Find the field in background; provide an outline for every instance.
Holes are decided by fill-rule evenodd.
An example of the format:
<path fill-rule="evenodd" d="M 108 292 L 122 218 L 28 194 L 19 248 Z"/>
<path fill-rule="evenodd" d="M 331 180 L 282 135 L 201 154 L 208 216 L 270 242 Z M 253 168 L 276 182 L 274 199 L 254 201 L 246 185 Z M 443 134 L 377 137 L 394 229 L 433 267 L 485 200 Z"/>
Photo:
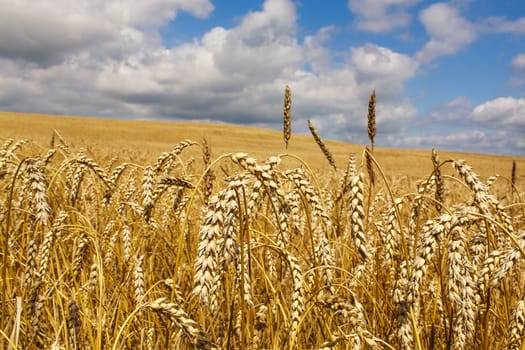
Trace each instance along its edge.
<path fill-rule="evenodd" d="M 363 161 L 365 146 L 328 141 L 316 143 L 311 137 L 292 135 L 286 151 L 281 132 L 234 126 L 29 115 L 0 112 L 0 348 L 9 350 L 224 349 L 477 349 L 525 350 L 525 158 L 439 152 L 375 148 L 368 162 Z M 338 169 L 333 169 L 319 148 L 329 147 Z"/>
<path fill-rule="evenodd" d="M 54 129 L 58 131 L 66 141 L 78 148 L 86 148 L 98 159 L 117 156 L 122 162 L 131 160 L 141 163 L 152 161 L 161 153 L 170 150 L 177 142 L 188 139 L 198 142 L 205 136 L 212 147 L 212 153 L 214 157 L 233 152 L 245 152 L 262 161 L 269 156 L 285 153 L 281 132 L 271 130 L 230 125 L 182 122 L 136 121 L 66 116 L 53 116 L 0 112 L 0 122 L 2 132 L 0 139 L 29 139 L 42 146 L 48 146 Z M 396 177 L 409 176 L 413 179 L 418 179 L 429 174 L 432 169 L 430 158 L 430 150 L 408 150 L 376 148 L 374 155 L 387 175 Z M 517 169 L 525 169 L 525 157 L 484 155 L 471 153 L 447 152 L 438 150 L 442 159 L 466 159 L 479 175 L 485 178 L 497 174 L 510 177 L 512 161 L 516 161 Z M 312 168 L 322 170 L 328 168 L 328 164 L 311 136 L 293 135 L 288 152 L 298 156 L 305 160 Z M 326 143 L 334 156 L 337 165 L 343 169 L 347 165 L 349 153 L 356 153 L 359 161 L 365 146 L 326 140 Z M 525 181 L 525 172 L 519 172 L 518 180 Z M 444 172 L 449 173 L 449 167 L 445 167 Z"/>

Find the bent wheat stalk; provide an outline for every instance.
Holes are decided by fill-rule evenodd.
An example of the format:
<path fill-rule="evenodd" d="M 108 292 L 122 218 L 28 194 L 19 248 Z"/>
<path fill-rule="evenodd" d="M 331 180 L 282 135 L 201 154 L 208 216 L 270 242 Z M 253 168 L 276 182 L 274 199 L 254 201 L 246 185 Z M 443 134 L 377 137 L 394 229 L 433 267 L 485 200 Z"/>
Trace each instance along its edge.
<path fill-rule="evenodd" d="M 331 152 L 330 151 L 320 136 L 317 130 L 313 124 L 309 119 L 308 122 L 308 126 L 311 133 L 314 138 L 314 139 L 320 148 L 323 154 L 328 161 L 330 165 L 335 169 L 333 170 L 337 170 L 336 164 Z"/>

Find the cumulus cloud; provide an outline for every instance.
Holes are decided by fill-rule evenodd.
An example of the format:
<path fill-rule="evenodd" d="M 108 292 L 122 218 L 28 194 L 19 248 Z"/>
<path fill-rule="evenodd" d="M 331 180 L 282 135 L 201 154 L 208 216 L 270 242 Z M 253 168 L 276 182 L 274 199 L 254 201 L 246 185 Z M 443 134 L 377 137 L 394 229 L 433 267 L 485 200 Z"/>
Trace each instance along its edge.
<path fill-rule="evenodd" d="M 409 56 L 395 52 L 390 49 L 371 44 L 367 44 L 363 46 L 351 49 L 351 59 L 354 66 L 359 77 L 365 80 L 372 80 L 378 82 L 390 83 L 395 82 L 402 82 L 413 77 L 418 67 L 418 63 Z M 394 89 L 398 86 L 392 86 Z"/>
<path fill-rule="evenodd" d="M 525 150 L 525 142 L 523 142 L 523 135 L 525 131 L 524 123 L 519 116 L 524 114 L 525 99 L 503 98 L 498 98 L 475 106 L 468 98 L 461 96 L 450 101 L 436 106 L 432 109 L 425 118 L 418 118 L 412 128 L 407 130 L 402 137 L 395 135 L 384 135 L 385 141 L 390 145 L 394 147 L 428 149 L 433 147 L 443 150 L 474 152 L 493 154 L 514 154 L 521 155 Z"/>
<path fill-rule="evenodd" d="M 420 20 L 423 24 L 430 39 L 421 50 L 416 53 L 416 58 L 423 63 L 429 63 L 435 58 L 441 56 L 450 55 L 456 53 L 475 40 L 476 36 L 476 31 L 475 26 L 460 14 L 458 9 L 446 3 L 436 3 L 423 10 L 420 14 Z"/>
<path fill-rule="evenodd" d="M 289 1 L 271 0 L 265 3 L 261 11 L 248 13 L 238 26 L 231 29 L 217 27 L 210 30 L 198 41 L 146 54 L 142 52 L 132 55 L 125 61 L 120 61 L 105 67 L 97 81 L 97 85 L 100 90 L 131 103 L 141 104 L 148 114 L 164 117 L 192 118 L 196 119 L 216 117 L 229 122 L 247 121 L 257 117 L 260 121 L 271 117 L 269 111 L 276 97 L 281 95 L 285 77 L 291 75 L 291 70 L 287 67 L 299 67 L 301 60 L 301 49 L 296 42 L 294 21 L 290 22 L 295 16 L 295 9 Z M 137 79 L 141 84 L 133 84 Z"/>
<path fill-rule="evenodd" d="M 474 121 L 491 128 L 502 127 L 512 130 L 518 130 L 525 131 L 525 98 L 501 97 L 486 102 L 475 107 L 470 117 Z"/>
<path fill-rule="evenodd" d="M 417 63 L 408 56 L 377 45 L 366 44 L 360 47 L 352 48 L 348 54 L 344 65 L 336 67 L 325 67 L 321 64 L 319 69 L 296 71 L 293 84 L 295 113 L 301 117 L 311 119 L 324 137 L 347 140 L 358 143 L 366 143 L 367 104 L 370 94 L 375 88 L 377 95 L 377 104 L 378 134 L 393 133 L 400 133 L 416 115 L 416 110 L 403 94 L 403 83 L 412 78 L 417 70 Z M 319 52 L 317 57 L 320 62 L 326 62 L 328 58 Z M 329 55 L 329 51 L 323 54 Z"/>
<path fill-rule="evenodd" d="M 2 36 L 0 43 L 0 57 L 25 60 L 39 65 L 48 66 L 61 63 L 75 55 L 93 55 L 105 58 L 108 54 L 121 55 L 143 48 L 147 48 L 149 39 L 158 39 L 154 31 L 162 24 L 174 19 L 178 10 L 188 11 L 196 16 L 205 17 L 213 10 L 213 5 L 207 0 L 157 0 L 136 2 L 131 0 L 120 0 L 71 2 L 66 0 L 50 1 L 8 0 L 2 3 L 2 11 L 0 11 L 0 32 Z M 145 40 L 145 34 L 153 37 Z"/>
<path fill-rule="evenodd" d="M 396 29 L 407 27 L 411 21 L 411 15 L 407 11 L 421 0 L 348 0 L 348 6 L 351 11 L 357 15 L 357 28 L 363 31 L 379 33 L 386 33 Z"/>
<path fill-rule="evenodd" d="M 91 1 L 84 2 L 82 11 L 74 5 L 66 6 L 59 13 L 63 18 L 81 16 L 88 22 L 101 24 L 84 29 L 76 20 L 49 22 L 55 26 L 55 34 L 47 36 L 45 44 L 36 40 L 38 26 L 27 28 L 28 43 L 0 41 L 0 109 L 17 111 L 146 118 L 210 120 L 279 128 L 282 122 L 282 96 L 285 83 L 292 86 L 294 131 L 306 131 L 306 119 L 315 120 L 324 137 L 344 139 L 354 142 L 366 142 L 366 118 L 368 97 L 373 89 L 377 89 L 379 132 L 400 133 L 416 113 L 415 108 L 403 95 L 404 83 L 415 75 L 419 64 L 411 57 L 377 45 L 367 44 L 336 53 L 341 60 L 334 61 L 334 53 L 325 44 L 334 27 L 320 28 L 317 33 L 298 38 L 295 5 L 289 0 L 266 0 L 260 10 L 247 13 L 236 26 L 211 28 L 199 38 L 169 48 L 164 46 L 159 35 L 159 28 L 171 20 L 176 20 L 176 11 L 188 11 L 198 17 L 207 16 L 214 7 L 209 1 L 155 0 L 134 8 L 131 1 Z M 46 12 L 56 2 L 39 1 Z M 29 22 L 30 14 L 24 12 L 18 17 L 21 22 Z"/>

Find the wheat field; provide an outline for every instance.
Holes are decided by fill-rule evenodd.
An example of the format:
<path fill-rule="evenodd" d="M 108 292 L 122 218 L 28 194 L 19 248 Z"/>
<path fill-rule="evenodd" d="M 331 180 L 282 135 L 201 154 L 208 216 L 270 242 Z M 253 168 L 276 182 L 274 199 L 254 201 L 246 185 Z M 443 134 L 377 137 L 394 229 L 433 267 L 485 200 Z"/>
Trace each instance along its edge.
<path fill-rule="evenodd" d="M 0 321 L 0 349 L 494 349 L 525 349 L 525 246 L 524 159 L 444 152 L 386 150 L 376 147 L 375 94 L 371 95 L 368 118 L 368 147 L 323 140 L 312 123 L 308 123 L 313 137 L 293 135 L 290 89 L 285 90 L 283 134 L 254 129 L 242 144 L 221 125 L 174 124 L 182 137 L 174 141 L 165 124 L 115 122 L 67 117 L 50 117 L 3 113 L 0 119 L 7 129 L 0 137 L 1 316 Z"/>

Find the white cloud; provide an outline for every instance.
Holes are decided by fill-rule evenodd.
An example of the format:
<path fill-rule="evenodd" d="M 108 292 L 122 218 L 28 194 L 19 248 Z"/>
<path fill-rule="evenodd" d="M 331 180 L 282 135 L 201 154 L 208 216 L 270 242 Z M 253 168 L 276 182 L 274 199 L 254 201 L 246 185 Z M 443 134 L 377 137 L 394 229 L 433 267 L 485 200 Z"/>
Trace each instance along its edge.
<path fill-rule="evenodd" d="M 475 26 L 465 18 L 461 16 L 458 9 L 446 3 L 436 3 L 423 10 L 420 14 L 420 19 L 430 37 L 430 41 L 419 51 L 416 54 L 416 58 L 423 63 L 429 63 L 435 58 L 441 56 L 450 55 L 458 52 L 463 48 L 475 40 L 476 36 Z"/>
<path fill-rule="evenodd" d="M 491 100 L 475 107 L 467 97 L 459 97 L 446 103 L 434 107 L 429 113 L 427 118 L 416 120 L 412 128 L 406 130 L 405 134 L 401 138 L 397 135 L 384 135 L 385 141 L 393 147 L 416 148 L 424 148 L 428 149 L 434 147 L 443 150 L 474 152 L 496 154 L 522 154 L 525 150 L 525 144 L 522 140 L 525 132 L 525 122 L 520 117 L 525 111 L 525 99 L 501 98 Z"/>
<path fill-rule="evenodd" d="M 253 12 L 248 13 L 243 19 L 240 25 L 235 29 L 240 38 L 246 40 L 246 44 L 256 45 L 263 42 L 267 43 L 274 40 L 279 40 L 288 35 L 292 35 L 295 33 L 296 21 L 296 14 L 294 5 L 290 1 L 284 0 L 266 0 L 261 11 Z"/>
<path fill-rule="evenodd" d="M 515 131 L 519 130 L 524 131 L 525 129 L 525 98 L 501 97 L 486 102 L 475 107 L 470 117 L 474 121 L 491 128 L 502 127 L 508 128 Z"/>
<path fill-rule="evenodd" d="M 125 61 L 120 61 L 105 67 L 97 81 L 97 85 L 101 90 L 116 97 L 147 106 L 147 113 L 162 116 L 176 116 L 180 118 L 208 118 L 212 116 L 232 122 L 241 122 L 243 118 L 268 118 L 274 98 L 281 95 L 285 83 L 283 79 L 299 67 L 302 60 L 300 48 L 294 35 L 296 22 L 289 20 L 295 18 L 295 10 L 289 1 L 271 0 L 265 3 L 261 11 L 248 13 L 238 26 L 231 29 L 217 27 L 210 30 L 198 41 L 177 46 L 171 49 L 159 49 L 152 53 L 145 54 L 140 52 L 131 56 Z M 138 80 L 141 84 L 133 84 Z"/>
<path fill-rule="evenodd" d="M 408 11 L 413 6 L 421 0 L 349 0 L 348 5 L 349 9 L 358 16 L 357 23 L 357 28 L 364 31 L 379 33 L 386 33 L 396 29 L 406 27 L 410 24 L 411 16 Z"/>
<path fill-rule="evenodd" d="M 487 135 L 485 132 L 478 130 L 471 130 L 467 131 L 450 132 L 445 134 L 441 133 L 414 136 L 410 136 L 396 142 L 399 146 L 426 147 L 431 146 L 446 149 L 454 149 L 459 150 L 458 145 L 470 145 L 482 143 L 486 143 Z"/>
<path fill-rule="evenodd" d="M 0 57 L 11 59 L 21 59 L 44 66 L 58 64 L 75 55 L 90 55 L 107 57 L 108 55 L 121 56 L 141 48 L 147 50 L 159 39 L 156 31 L 159 26 L 174 18 L 179 9 L 200 17 L 207 16 L 213 9 L 213 5 L 207 0 L 157 0 L 136 2 L 131 0 L 98 0 L 75 2 L 60 0 L 56 1 L 50 0 L 37 1 L 21 0 L 8 0 L 3 2 L 0 14 L 0 32 L 2 36 L 0 43 Z"/>
<path fill-rule="evenodd" d="M 404 83 L 414 77 L 418 68 L 418 63 L 410 57 L 383 47 L 371 44 L 367 44 L 351 49 L 350 59 L 358 88 L 361 92 L 358 96 L 359 100 L 354 102 L 360 109 L 354 113 L 362 117 L 358 119 L 363 127 L 366 122 L 366 115 L 368 99 L 372 90 L 376 90 L 377 100 L 376 112 L 378 123 L 378 133 L 394 133 L 402 131 L 416 115 L 416 109 L 404 98 Z"/>
<path fill-rule="evenodd" d="M 523 53 L 515 56 L 512 60 L 511 67 L 515 70 L 520 71 L 524 71 L 525 73 L 525 53 Z"/>
<path fill-rule="evenodd" d="M 471 112 L 473 107 L 473 103 L 465 96 L 460 96 L 446 103 L 436 106 L 429 114 L 430 119 L 435 122 L 449 122 L 454 121 L 456 124 L 464 122 L 466 118 Z"/>
<path fill-rule="evenodd" d="M 397 137 L 387 136 L 389 144 L 394 147 L 413 148 L 426 149 L 435 148 L 439 150 L 444 150 L 493 154 L 520 154 L 525 149 L 525 145 L 520 138 L 512 137 L 510 133 L 503 131 L 491 132 L 481 129 L 471 129 L 454 131 L 450 132 L 422 133 L 416 136 L 406 136 L 402 138 Z"/>
<path fill-rule="evenodd" d="M 204 18 L 208 16 L 215 7 L 207 0 L 151 0 L 138 2 L 131 0 L 111 0 L 107 1 L 99 0 L 88 1 L 88 10 L 93 14 L 99 14 L 104 17 L 116 22 L 121 25 L 125 25 L 147 27 L 157 27 L 169 20 L 174 19 L 179 10 L 185 11 L 197 17 Z"/>
<path fill-rule="evenodd" d="M 359 75 L 366 79 L 380 80 L 384 79 L 389 80 L 402 81 L 407 80 L 413 77 L 418 67 L 418 63 L 409 56 L 395 52 L 387 48 L 371 44 L 367 44 L 363 46 L 351 49 L 351 60 Z"/>
<path fill-rule="evenodd" d="M 176 8 L 180 8 L 180 10 L 185 11 L 191 14 L 196 17 L 201 18 L 207 18 L 214 9 L 214 5 L 208 0 L 175 0 L 174 4 L 175 4 Z M 133 4 L 136 2 L 132 2 Z"/>
<path fill-rule="evenodd" d="M 520 35 L 525 34 L 525 16 L 514 20 L 509 20 L 504 17 L 490 17 L 485 19 L 481 22 L 479 26 L 480 30 L 487 32 L 500 33 L 509 33 L 516 34 Z"/>
<path fill-rule="evenodd" d="M 472 107 L 472 103 L 468 98 L 464 96 L 460 96 L 447 103 L 446 104 L 447 107 L 452 108 L 470 108 Z"/>

